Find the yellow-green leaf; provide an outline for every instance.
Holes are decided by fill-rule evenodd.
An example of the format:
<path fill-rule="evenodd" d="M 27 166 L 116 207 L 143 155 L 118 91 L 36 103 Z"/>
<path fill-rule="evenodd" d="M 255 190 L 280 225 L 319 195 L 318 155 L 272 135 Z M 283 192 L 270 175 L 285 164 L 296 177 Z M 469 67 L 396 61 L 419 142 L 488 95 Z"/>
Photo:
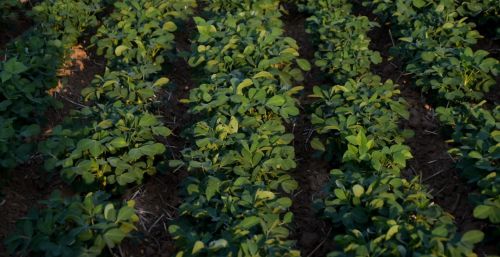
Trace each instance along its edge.
<path fill-rule="evenodd" d="M 192 250 L 192 254 L 195 254 L 202 250 L 204 247 L 205 249 L 205 244 L 201 241 L 196 241 L 194 245 Z"/>
<path fill-rule="evenodd" d="M 166 22 L 163 26 L 163 29 L 169 32 L 173 32 L 177 30 L 177 27 L 175 23 L 171 21 Z"/>

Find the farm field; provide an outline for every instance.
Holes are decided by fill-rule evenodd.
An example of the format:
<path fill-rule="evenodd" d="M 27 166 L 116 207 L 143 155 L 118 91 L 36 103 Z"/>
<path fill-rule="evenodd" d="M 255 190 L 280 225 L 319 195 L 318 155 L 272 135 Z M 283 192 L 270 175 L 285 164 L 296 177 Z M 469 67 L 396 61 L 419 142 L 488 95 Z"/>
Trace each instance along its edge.
<path fill-rule="evenodd" d="M 453 257 L 500 256 L 500 69 L 500 2 L 496 0 L 57 0 L 5 0 L 0 2 L 0 256 L 94 257 L 99 256 L 216 256 L 267 257 L 448 256 Z"/>

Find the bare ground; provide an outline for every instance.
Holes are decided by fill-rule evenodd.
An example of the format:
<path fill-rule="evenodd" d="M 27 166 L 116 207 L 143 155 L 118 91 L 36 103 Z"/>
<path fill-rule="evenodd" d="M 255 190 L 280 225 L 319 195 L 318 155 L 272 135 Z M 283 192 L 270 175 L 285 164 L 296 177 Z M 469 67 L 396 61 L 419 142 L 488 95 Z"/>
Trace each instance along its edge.
<path fill-rule="evenodd" d="M 160 256 L 164 257 L 175 256 L 177 251 L 173 240 L 167 230 L 169 225 L 178 215 L 177 209 L 182 200 L 179 196 L 181 182 L 188 176 L 188 172 L 182 169 L 177 171 L 163 170 L 139 188 L 129 192 L 126 198 L 135 200 L 139 211 L 140 221 L 136 237 L 123 242 L 119 250 L 121 256 L 135 257 L 144 256 Z M 172 63 L 167 64 L 166 75 L 171 81 L 171 86 L 161 92 L 162 104 L 157 112 L 164 117 L 164 123 L 173 131 L 174 135 L 169 137 L 165 143 L 168 149 L 167 159 L 178 159 L 182 157 L 181 151 L 186 147 L 187 141 L 181 135 L 182 131 L 186 129 L 193 121 L 193 117 L 187 113 L 188 105 L 180 103 L 180 99 L 188 98 L 190 89 L 196 86 L 192 78 L 192 72 L 186 61 L 182 58 L 178 58 Z M 190 37 L 195 25 L 190 21 L 176 33 L 177 52 L 190 51 L 191 44 Z"/>
<path fill-rule="evenodd" d="M 312 94 L 312 87 L 321 85 L 323 79 L 319 70 L 313 65 L 313 69 L 309 72 L 305 73 L 304 89 L 300 96 L 298 96 L 301 109 L 301 115 L 294 122 L 289 130 L 293 132 L 295 136 L 294 146 L 297 158 L 297 167 L 292 175 L 298 181 L 299 189 L 292 197 L 293 204 L 291 209 L 294 214 L 293 229 L 292 238 L 297 240 L 297 247 L 301 252 L 301 256 L 324 256 L 333 249 L 333 236 L 334 232 L 331 224 L 319 218 L 313 206 L 314 201 L 325 194 L 324 189 L 329 180 L 329 172 L 332 167 L 327 161 L 313 158 L 314 151 L 310 146 L 310 138 L 313 130 L 307 110 L 312 102 L 308 95 Z M 285 35 L 295 39 L 300 47 L 299 51 L 302 58 L 308 59 L 313 64 L 315 48 L 305 30 L 305 21 L 307 16 L 299 13 L 292 9 L 289 15 L 284 17 L 285 27 Z"/>

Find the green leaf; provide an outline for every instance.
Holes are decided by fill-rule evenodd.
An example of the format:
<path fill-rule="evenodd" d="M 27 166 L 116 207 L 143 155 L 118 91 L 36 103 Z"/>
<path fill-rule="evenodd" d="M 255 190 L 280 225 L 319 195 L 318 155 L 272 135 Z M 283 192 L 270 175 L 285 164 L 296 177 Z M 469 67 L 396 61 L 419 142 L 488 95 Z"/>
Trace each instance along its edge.
<path fill-rule="evenodd" d="M 464 234 L 461 239 L 461 242 L 468 244 L 474 244 L 478 243 L 482 241 L 484 237 L 484 233 L 478 230 L 471 230 L 473 231 L 469 231 Z"/>
<path fill-rule="evenodd" d="M 165 30 L 169 32 L 175 32 L 177 29 L 177 27 L 175 23 L 171 21 L 166 22 L 163 26 L 163 30 Z"/>
<path fill-rule="evenodd" d="M 476 159 L 482 159 L 482 155 L 478 152 L 476 151 L 472 151 L 468 153 L 468 157 Z"/>
<path fill-rule="evenodd" d="M 116 211 L 113 204 L 112 203 L 108 203 L 105 207 L 104 212 L 104 216 L 106 220 L 113 222 L 116 220 Z"/>
<path fill-rule="evenodd" d="M 242 81 L 237 87 L 237 93 L 238 95 L 242 95 L 243 93 L 243 89 L 252 85 L 253 85 L 253 81 L 250 79 L 246 79 Z"/>
<path fill-rule="evenodd" d="M 152 157 L 152 156 L 164 153 L 166 149 L 164 145 L 159 143 L 156 143 L 154 144 L 143 146 L 140 148 L 139 148 L 141 152 L 145 155 Z"/>
<path fill-rule="evenodd" d="M 256 193 L 256 198 L 258 199 L 262 199 L 271 200 L 275 198 L 275 194 L 274 193 L 270 191 L 265 191 L 261 190 Z"/>
<path fill-rule="evenodd" d="M 282 189 L 287 193 L 290 193 L 298 188 L 298 184 L 296 180 L 292 179 L 288 179 L 288 180 L 283 181 L 281 185 Z"/>
<path fill-rule="evenodd" d="M 157 119 L 154 115 L 146 113 L 141 118 L 139 122 L 139 126 L 143 127 L 147 127 L 155 125 L 158 123 Z"/>
<path fill-rule="evenodd" d="M 357 184 L 355 185 L 354 185 L 352 189 L 355 196 L 357 197 L 361 197 L 364 193 L 365 192 L 363 187 L 361 185 Z"/>
<path fill-rule="evenodd" d="M 201 241 L 196 241 L 194 245 L 192 250 L 192 254 L 196 254 L 197 253 L 203 249 L 205 248 L 205 244 Z"/>
<path fill-rule="evenodd" d="M 116 220 L 116 222 L 125 221 L 129 220 L 135 215 L 135 211 L 134 208 L 127 206 L 123 206 L 119 211 Z"/>
<path fill-rule="evenodd" d="M 311 140 L 311 147 L 316 150 L 320 151 L 324 151 L 326 150 L 324 144 L 316 137 Z"/>
<path fill-rule="evenodd" d="M 115 51 L 115 55 L 117 56 L 121 56 L 124 51 L 130 48 L 126 47 L 128 46 L 121 45 L 117 47 L 116 47 Z"/>
<path fill-rule="evenodd" d="M 276 106 L 278 107 L 283 105 L 286 101 L 284 97 L 279 95 L 275 95 L 267 101 L 267 105 L 272 106 Z"/>
<path fill-rule="evenodd" d="M 209 200 L 214 196 L 216 192 L 219 192 L 219 189 L 221 182 L 218 178 L 211 176 L 208 177 L 207 187 L 205 193 L 207 200 Z"/>
<path fill-rule="evenodd" d="M 163 77 L 159 79 L 154 82 L 153 86 L 158 87 L 164 86 L 164 85 L 168 84 L 170 80 L 168 78 L 164 77 Z"/>
<path fill-rule="evenodd" d="M 39 132 L 41 131 L 39 126 L 35 124 L 34 124 L 32 125 L 31 125 L 23 127 L 21 132 L 20 135 L 27 138 L 35 136 L 41 133 Z M 1 134 L 0 137 L 1 138 L 2 138 Z"/>
<path fill-rule="evenodd" d="M 391 228 L 387 231 L 385 239 L 388 240 L 394 236 L 399 230 L 399 226 L 397 225 L 393 225 L 395 226 L 391 226 Z"/>
<path fill-rule="evenodd" d="M 421 8 L 425 6 L 426 4 L 427 3 L 423 0 L 412 0 L 413 5 L 418 8 Z"/>
<path fill-rule="evenodd" d="M 341 200 L 347 200 L 347 196 L 344 191 L 344 190 L 338 188 L 334 190 L 334 193 L 337 198 Z"/>
<path fill-rule="evenodd" d="M 90 153 L 93 157 L 97 157 L 101 155 L 104 151 L 102 146 L 100 142 L 93 140 L 91 140 L 91 142 L 89 146 L 89 151 Z"/>
<path fill-rule="evenodd" d="M 126 235 L 124 232 L 117 228 L 115 228 L 108 230 L 103 236 L 103 237 L 106 243 L 110 248 L 114 248 L 116 244 L 118 244 L 124 239 Z"/>
<path fill-rule="evenodd" d="M 105 120 L 104 120 L 99 123 L 98 123 L 97 127 L 102 128 L 100 129 L 105 129 L 109 128 L 113 126 L 113 121 L 109 119 Z"/>
<path fill-rule="evenodd" d="M 490 206 L 484 205 L 479 205 L 474 208 L 473 215 L 475 218 L 482 219 L 487 219 L 492 211 Z"/>
<path fill-rule="evenodd" d="M 297 59 L 296 61 L 298 65 L 301 69 L 305 71 L 309 71 L 311 70 L 311 66 L 309 62 L 305 59 Z"/>
<path fill-rule="evenodd" d="M 265 78 L 272 79 L 273 77 L 274 76 L 270 73 L 266 71 L 262 71 L 253 76 L 253 79 L 261 78 Z"/>
<path fill-rule="evenodd" d="M 114 138 L 109 144 L 113 147 L 118 149 L 120 148 L 127 147 L 128 145 L 127 141 L 122 137 L 116 137 L 118 138 Z"/>
<path fill-rule="evenodd" d="M 254 226 L 260 223 L 260 219 L 258 217 L 254 216 L 250 216 L 243 219 L 243 220 L 238 226 L 242 227 L 244 229 L 249 229 Z"/>
<path fill-rule="evenodd" d="M 231 117 L 229 124 L 229 129 L 228 133 L 230 134 L 234 134 L 238 132 L 239 124 L 238 119 L 236 117 L 232 116 Z"/>
<path fill-rule="evenodd" d="M 132 174 L 133 173 L 128 172 L 117 176 L 116 179 L 119 185 L 124 186 L 131 183 L 135 182 L 137 178 Z"/>
<path fill-rule="evenodd" d="M 178 167 L 184 165 L 184 162 L 181 160 L 170 160 L 169 163 L 169 167 Z"/>
<path fill-rule="evenodd" d="M 370 60 L 375 64 L 379 64 L 383 61 L 381 56 L 379 52 L 375 52 L 374 54 L 370 55 Z"/>
<path fill-rule="evenodd" d="M 215 251 L 219 250 L 220 249 L 228 247 L 228 243 L 227 240 L 223 239 L 218 239 L 220 240 L 216 240 L 209 243 L 209 249 Z"/>
<path fill-rule="evenodd" d="M 421 54 L 421 58 L 425 61 L 428 62 L 432 62 L 434 59 L 434 53 L 432 52 L 424 52 Z"/>
<path fill-rule="evenodd" d="M 157 135 L 158 136 L 168 137 L 169 136 L 173 133 L 172 132 L 169 128 L 162 126 L 160 127 L 153 127 L 152 130 L 153 134 Z"/>

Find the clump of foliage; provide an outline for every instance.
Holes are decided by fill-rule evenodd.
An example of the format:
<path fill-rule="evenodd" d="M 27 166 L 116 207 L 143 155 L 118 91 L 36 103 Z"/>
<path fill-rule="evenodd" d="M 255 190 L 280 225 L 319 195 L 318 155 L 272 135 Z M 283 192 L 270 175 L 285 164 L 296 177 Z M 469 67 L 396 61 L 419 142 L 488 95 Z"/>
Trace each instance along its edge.
<path fill-rule="evenodd" d="M 135 224 L 139 219 L 135 212 L 133 200 L 123 204 L 115 204 L 108 201 L 109 196 L 101 191 L 90 193 L 82 198 L 78 196 L 66 198 L 60 192 L 56 191 L 46 200 L 41 202 L 43 207 L 38 210 L 32 209 L 29 214 L 19 222 L 15 233 L 6 239 L 5 243 L 10 254 L 18 254 L 25 256 L 72 257 L 77 256 L 97 257 L 107 248 L 112 249 L 119 243 L 132 231 L 136 229 Z"/>

